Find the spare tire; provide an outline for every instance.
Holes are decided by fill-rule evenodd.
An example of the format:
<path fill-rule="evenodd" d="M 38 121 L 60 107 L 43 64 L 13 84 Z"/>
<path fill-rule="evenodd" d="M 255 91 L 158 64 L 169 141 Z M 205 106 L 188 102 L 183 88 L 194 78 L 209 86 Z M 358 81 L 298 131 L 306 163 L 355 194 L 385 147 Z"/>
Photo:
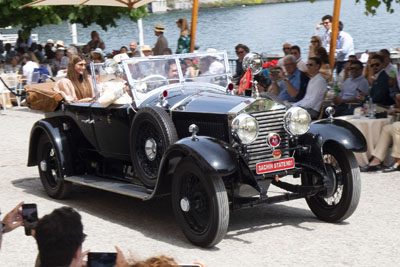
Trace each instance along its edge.
<path fill-rule="evenodd" d="M 131 125 L 130 134 L 130 151 L 133 165 L 140 179 L 145 186 L 149 188 L 154 188 L 157 182 L 158 172 L 162 157 L 164 153 L 170 145 L 174 144 L 178 139 L 175 127 L 171 119 L 164 109 L 156 106 L 152 107 L 145 107 L 141 109 L 136 113 Z"/>

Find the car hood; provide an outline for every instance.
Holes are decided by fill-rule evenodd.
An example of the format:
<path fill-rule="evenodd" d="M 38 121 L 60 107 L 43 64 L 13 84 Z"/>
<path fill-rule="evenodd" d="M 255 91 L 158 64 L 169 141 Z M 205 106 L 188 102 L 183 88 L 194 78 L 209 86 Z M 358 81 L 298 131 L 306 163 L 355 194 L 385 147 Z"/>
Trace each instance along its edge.
<path fill-rule="evenodd" d="M 264 98 L 254 99 L 256 98 L 246 97 L 228 94 L 220 90 L 216 90 L 213 88 L 203 88 L 181 87 L 179 90 L 178 88 L 172 89 L 168 89 L 168 96 L 166 99 L 168 102 L 168 106 L 171 111 L 182 111 L 200 113 L 234 114 L 238 114 L 244 112 L 249 113 L 260 112 L 268 110 L 272 110 L 286 108 L 282 105 L 269 99 Z M 159 97 L 153 97 L 142 104 L 147 105 L 156 105 L 159 101 Z"/>

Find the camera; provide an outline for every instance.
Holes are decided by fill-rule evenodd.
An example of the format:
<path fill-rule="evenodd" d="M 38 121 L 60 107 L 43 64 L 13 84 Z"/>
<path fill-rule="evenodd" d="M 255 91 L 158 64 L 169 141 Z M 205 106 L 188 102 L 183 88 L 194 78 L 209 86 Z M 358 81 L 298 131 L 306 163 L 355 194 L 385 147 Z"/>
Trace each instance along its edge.
<path fill-rule="evenodd" d="M 35 204 L 23 204 L 22 207 L 22 212 L 24 227 L 25 231 L 25 235 L 30 236 L 31 234 L 31 230 L 35 228 L 38 221 L 37 205 Z"/>

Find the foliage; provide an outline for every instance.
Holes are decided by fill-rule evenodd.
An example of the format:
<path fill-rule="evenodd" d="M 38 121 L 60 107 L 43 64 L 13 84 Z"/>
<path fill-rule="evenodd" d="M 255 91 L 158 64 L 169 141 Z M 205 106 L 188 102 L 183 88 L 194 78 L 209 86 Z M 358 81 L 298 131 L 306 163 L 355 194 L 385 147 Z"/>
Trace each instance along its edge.
<path fill-rule="evenodd" d="M 372 14 L 370 15 L 375 15 L 376 13 L 376 9 L 383 3 L 386 7 L 387 12 L 392 13 L 394 12 L 393 5 L 397 3 L 398 5 L 400 2 L 400 0 L 355 0 L 356 3 L 359 3 L 363 1 L 365 4 L 365 14 L 367 15 Z M 310 0 L 310 2 L 314 2 L 317 0 Z"/>
<path fill-rule="evenodd" d="M 45 6 L 29 7 L 21 9 L 20 6 L 34 1 L 32 0 L 0 0 L 0 28 L 10 26 L 21 26 L 26 36 L 33 28 L 47 24 L 61 24 L 63 20 L 70 20 L 71 23 L 79 23 L 86 27 L 94 23 L 102 27 L 102 29 L 107 30 L 109 26 L 116 27 L 116 20 L 122 16 L 120 15 L 128 14 L 131 20 L 136 21 L 141 18 L 148 15 L 145 6 L 132 10 L 121 7 L 84 6 Z"/>
<path fill-rule="evenodd" d="M 394 9 L 392 7 L 395 3 L 399 4 L 400 2 L 400 0 L 363 0 L 365 3 L 365 9 L 366 9 L 365 13 L 368 14 L 372 14 L 372 15 L 376 14 L 376 9 L 383 3 L 386 7 L 387 12 L 392 13 L 394 12 Z M 356 3 L 360 3 L 362 1 L 360 0 L 356 0 Z"/>

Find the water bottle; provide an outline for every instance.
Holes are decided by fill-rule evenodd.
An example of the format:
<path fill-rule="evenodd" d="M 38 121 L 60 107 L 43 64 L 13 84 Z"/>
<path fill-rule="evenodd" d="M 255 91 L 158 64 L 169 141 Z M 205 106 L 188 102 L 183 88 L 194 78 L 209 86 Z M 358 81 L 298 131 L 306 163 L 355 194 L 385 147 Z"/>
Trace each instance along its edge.
<path fill-rule="evenodd" d="M 369 105 L 369 117 L 370 119 L 374 119 L 375 111 L 374 113 L 373 102 L 372 97 L 369 97 L 369 101 L 368 99 Z"/>

